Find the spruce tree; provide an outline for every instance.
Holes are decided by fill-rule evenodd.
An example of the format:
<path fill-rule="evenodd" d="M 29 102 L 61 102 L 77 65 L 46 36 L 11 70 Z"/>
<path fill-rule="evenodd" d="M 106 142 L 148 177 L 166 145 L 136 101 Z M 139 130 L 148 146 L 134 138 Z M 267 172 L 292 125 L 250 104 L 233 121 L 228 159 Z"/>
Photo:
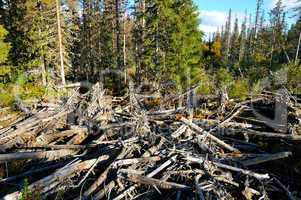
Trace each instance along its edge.
<path fill-rule="evenodd" d="M 241 26 L 241 30 L 239 38 L 240 42 L 239 55 L 239 62 L 242 63 L 240 62 L 244 61 L 245 55 L 246 39 L 247 35 L 247 10 L 245 13 L 245 17 L 243 22 Z"/>
<path fill-rule="evenodd" d="M 272 67 L 274 63 L 281 63 L 285 62 L 285 59 L 283 55 L 284 35 L 285 25 L 284 20 L 285 18 L 285 14 L 283 5 L 282 0 L 278 0 L 275 7 L 271 10 L 270 15 L 270 21 L 272 34 L 271 53 L 270 63 L 270 67 Z"/>
<path fill-rule="evenodd" d="M 11 48 L 11 46 L 9 43 L 5 42 L 6 37 L 8 34 L 7 30 L 1 25 L 0 26 L 0 77 L 5 78 L 9 77 L 9 76 L 11 72 L 11 68 L 9 65 L 8 60 L 9 52 Z"/>
<path fill-rule="evenodd" d="M 198 28 L 199 22 L 197 9 L 191 0 L 171 1 L 172 0 L 161 1 L 157 0 L 151 1 L 143 1 L 136 1 L 135 23 L 137 28 L 136 27 L 134 34 L 140 37 L 135 37 L 137 63 L 139 75 L 144 77 L 142 79 L 157 85 L 165 82 L 169 80 L 174 81 L 179 88 L 186 88 L 190 83 L 189 77 L 191 76 L 191 83 L 196 82 L 200 79 L 201 63 L 201 54 L 202 43 L 201 39 L 202 35 Z M 138 28 L 142 28 L 142 32 Z"/>
<path fill-rule="evenodd" d="M 174 71 L 178 85 L 180 85 L 186 89 L 191 84 L 196 84 L 200 82 L 204 77 L 202 62 L 202 40 L 201 42 L 202 35 L 198 28 L 199 26 L 199 20 L 198 15 L 197 8 L 191 0 L 182 0 L 174 4 L 176 20 L 175 23 L 177 28 L 174 31 L 173 35 L 172 48 L 176 49 L 177 53 L 175 58 L 177 62 L 175 67 L 176 71 Z M 187 80 L 187 72 L 192 80 Z"/>
<path fill-rule="evenodd" d="M 232 65 L 236 64 L 239 60 L 239 50 L 240 46 L 239 37 L 239 28 L 238 19 L 237 16 L 234 23 L 234 27 L 233 32 L 231 38 L 230 58 L 230 62 Z"/>
<path fill-rule="evenodd" d="M 24 25 L 24 20 L 26 13 L 26 0 L 10 0 L 8 1 L 1 1 L 1 22 L 4 27 L 8 32 L 6 39 L 11 45 L 11 49 L 9 53 L 9 60 L 14 67 L 13 70 L 18 71 L 26 70 L 28 65 L 32 60 L 31 53 L 29 47 L 28 39 L 29 37 Z"/>

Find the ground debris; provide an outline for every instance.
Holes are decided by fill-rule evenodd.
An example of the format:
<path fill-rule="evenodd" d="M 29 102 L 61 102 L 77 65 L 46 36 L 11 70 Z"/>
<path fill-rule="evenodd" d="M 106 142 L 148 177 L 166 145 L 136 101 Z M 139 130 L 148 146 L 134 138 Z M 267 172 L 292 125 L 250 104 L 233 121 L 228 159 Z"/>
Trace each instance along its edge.
<path fill-rule="evenodd" d="M 286 122 L 287 131 L 278 131 L 281 124 L 275 128 L 270 126 L 250 110 L 260 113 L 260 106 L 277 101 L 277 97 L 265 95 L 261 98 L 248 100 L 244 102 L 228 103 L 223 108 L 224 113 L 220 113 L 219 105 L 211 107 L 212 116 L 204 118 L 190 113 L 192 107 L 186 104 L 179 108 L 174 107 L 170 101 L 177 97 L 163 99 L 161 108 L 142 105 L 150 95 L 137 95 L 132 88 L 125 97 L 113 97 L 106 95 L 100 84 L 95 84 L 86 94 L 81 94 L 77 88 L 65 101 L 38 105 L 30 114 L 8 114 L 6 118 L 3 114 L 8 108 L 1 111 L 1 120 L 10 121 L 0 128 L 0 193 L 1 199 L 19 199 L 23 190 L 19 186 L 25 178 L 29 181 L 28 190 L 44 199 L 53 199 L 59 195 L 67 199 L 162 199 L 166 198 L 181 199 L 296 199 L 300 196 L 301 182 L 295 165 L 300 159 L 300 134 L 295 128 L 290 132 L 290 127 L 300 127 L 300 103 L 288 101 L 290 113 Z M 204 104 L 193 108 L 200 114 Z"/>

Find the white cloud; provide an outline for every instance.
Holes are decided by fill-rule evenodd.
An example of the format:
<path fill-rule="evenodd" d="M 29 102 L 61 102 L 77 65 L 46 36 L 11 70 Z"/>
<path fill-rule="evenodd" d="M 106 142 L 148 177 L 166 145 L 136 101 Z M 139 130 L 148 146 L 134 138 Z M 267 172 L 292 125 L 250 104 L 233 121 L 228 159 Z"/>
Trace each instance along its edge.
<path fill-rule="evenodd" d="M 284 8 L 285 6 L 285 10 L 289 10 L 296 7 L 296 6 L 300 6 L 301 4 L 301 2 L 297 2 L 297 0 L 284 0 L 282 1 Z M 277 2 L 279 1 L 277 0 L 270 0 L 269 7 L 271 9 L 275 7 Z"/>
<path fill-rule="evenodd" d="M 217 31 L 217 29 L 222 27 L 226 23 L 228 15 L 228 12 L 218 11 L 216 11 L 202 10 L 200 14 L 201 22 L 200 29 L 205 33 L 205 37 L 208 38 L 208 35 Z M 241 23 L 243 21 L 244 17 L 244 13 L 237 12 L 233 12 L 232 17 L 233 22 L 231 23 L 233 24 L 236 17 L 239 19 L 239 23 Z"/>
<path fill-rule="evenodd" d="M 227 18 L 227 14 L 226 12 L 216 11 L 208 11 L 204 10 L 202 11 L 201 12 L 201 22 L 203 25 L 216 26 L 220 26 L 224 24 L 225 24 Z"/>
<path fill-rule="evenodd" d="M 204 25 L 202 24 L 201 23 L 200 28 L 205 34 L 212 33 L 216 32 L 217 30 L 217 26 Z"/>

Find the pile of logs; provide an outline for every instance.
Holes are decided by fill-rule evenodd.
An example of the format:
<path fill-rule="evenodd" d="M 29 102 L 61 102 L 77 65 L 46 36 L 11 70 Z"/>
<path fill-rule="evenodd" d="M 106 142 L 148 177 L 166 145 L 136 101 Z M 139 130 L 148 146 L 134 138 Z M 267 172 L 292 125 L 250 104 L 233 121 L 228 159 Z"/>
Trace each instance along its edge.
<path fill-rule="evenodd" d="M 137 95 L 131 87 L 127 96 L 117 97 L 108 96 L 98 83 L 88 92 L 82 95 L 77 88 L 72 95 L 58 103 L 41 103 L 34 108 L 30 114 L 20 115 L 0 129 L 0 199 L 10 200 L 15 199 L 148 199 L 244 199 L 248 200 L 257 199 L 284 199 L 297 200 L 301 190 L 300 162 L 301 126 L 301 105 L 299 100 L 290 95 L 284 102 L 283 97 L 266 93 L 243 102 L 228 102 L 224 107 L 224 113 L 219 112 L 219 103 L 203 102 L 198 106 L 187 103 L 180 107 L 171 106 L 172 97 L 165 98 L 160 106 L 145 106 L 145 95 Z M 278 101 L 287 106 L 287 122 L 273 127 L 262 118 L 257 117 L 256 112 L 269 116 Z M 0 123 L 6 120 L 5 115 L 0 118 Z M 286 129 L 280 128 L 285 125 Z"/>

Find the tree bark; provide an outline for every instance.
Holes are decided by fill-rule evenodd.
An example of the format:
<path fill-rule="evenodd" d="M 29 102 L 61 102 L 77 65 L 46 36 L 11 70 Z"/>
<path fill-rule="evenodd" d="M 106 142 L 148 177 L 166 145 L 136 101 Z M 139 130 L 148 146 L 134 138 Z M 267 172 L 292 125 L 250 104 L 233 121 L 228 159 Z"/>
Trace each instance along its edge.
<path fill-rule="evenodd" d="M 62 38 L 61 27 L 60 10 L 60 0 L 56 0 L 56 5 L 57 21 L 58 34 L 59 50 L 59 54 L 60 66 L 60 70 L 62 85 L 64 85 L 66 84 L 65 80 L 65 76 L 64 61 L 63 49 Z"/>
<path fill-rule="evenodd" d="M 295 63 L 296 65 L 298 60 L 299 54 L 300 45 L 301 39 L 301 31 L 299 35 L 297 50 L 296 49 Z"/>

